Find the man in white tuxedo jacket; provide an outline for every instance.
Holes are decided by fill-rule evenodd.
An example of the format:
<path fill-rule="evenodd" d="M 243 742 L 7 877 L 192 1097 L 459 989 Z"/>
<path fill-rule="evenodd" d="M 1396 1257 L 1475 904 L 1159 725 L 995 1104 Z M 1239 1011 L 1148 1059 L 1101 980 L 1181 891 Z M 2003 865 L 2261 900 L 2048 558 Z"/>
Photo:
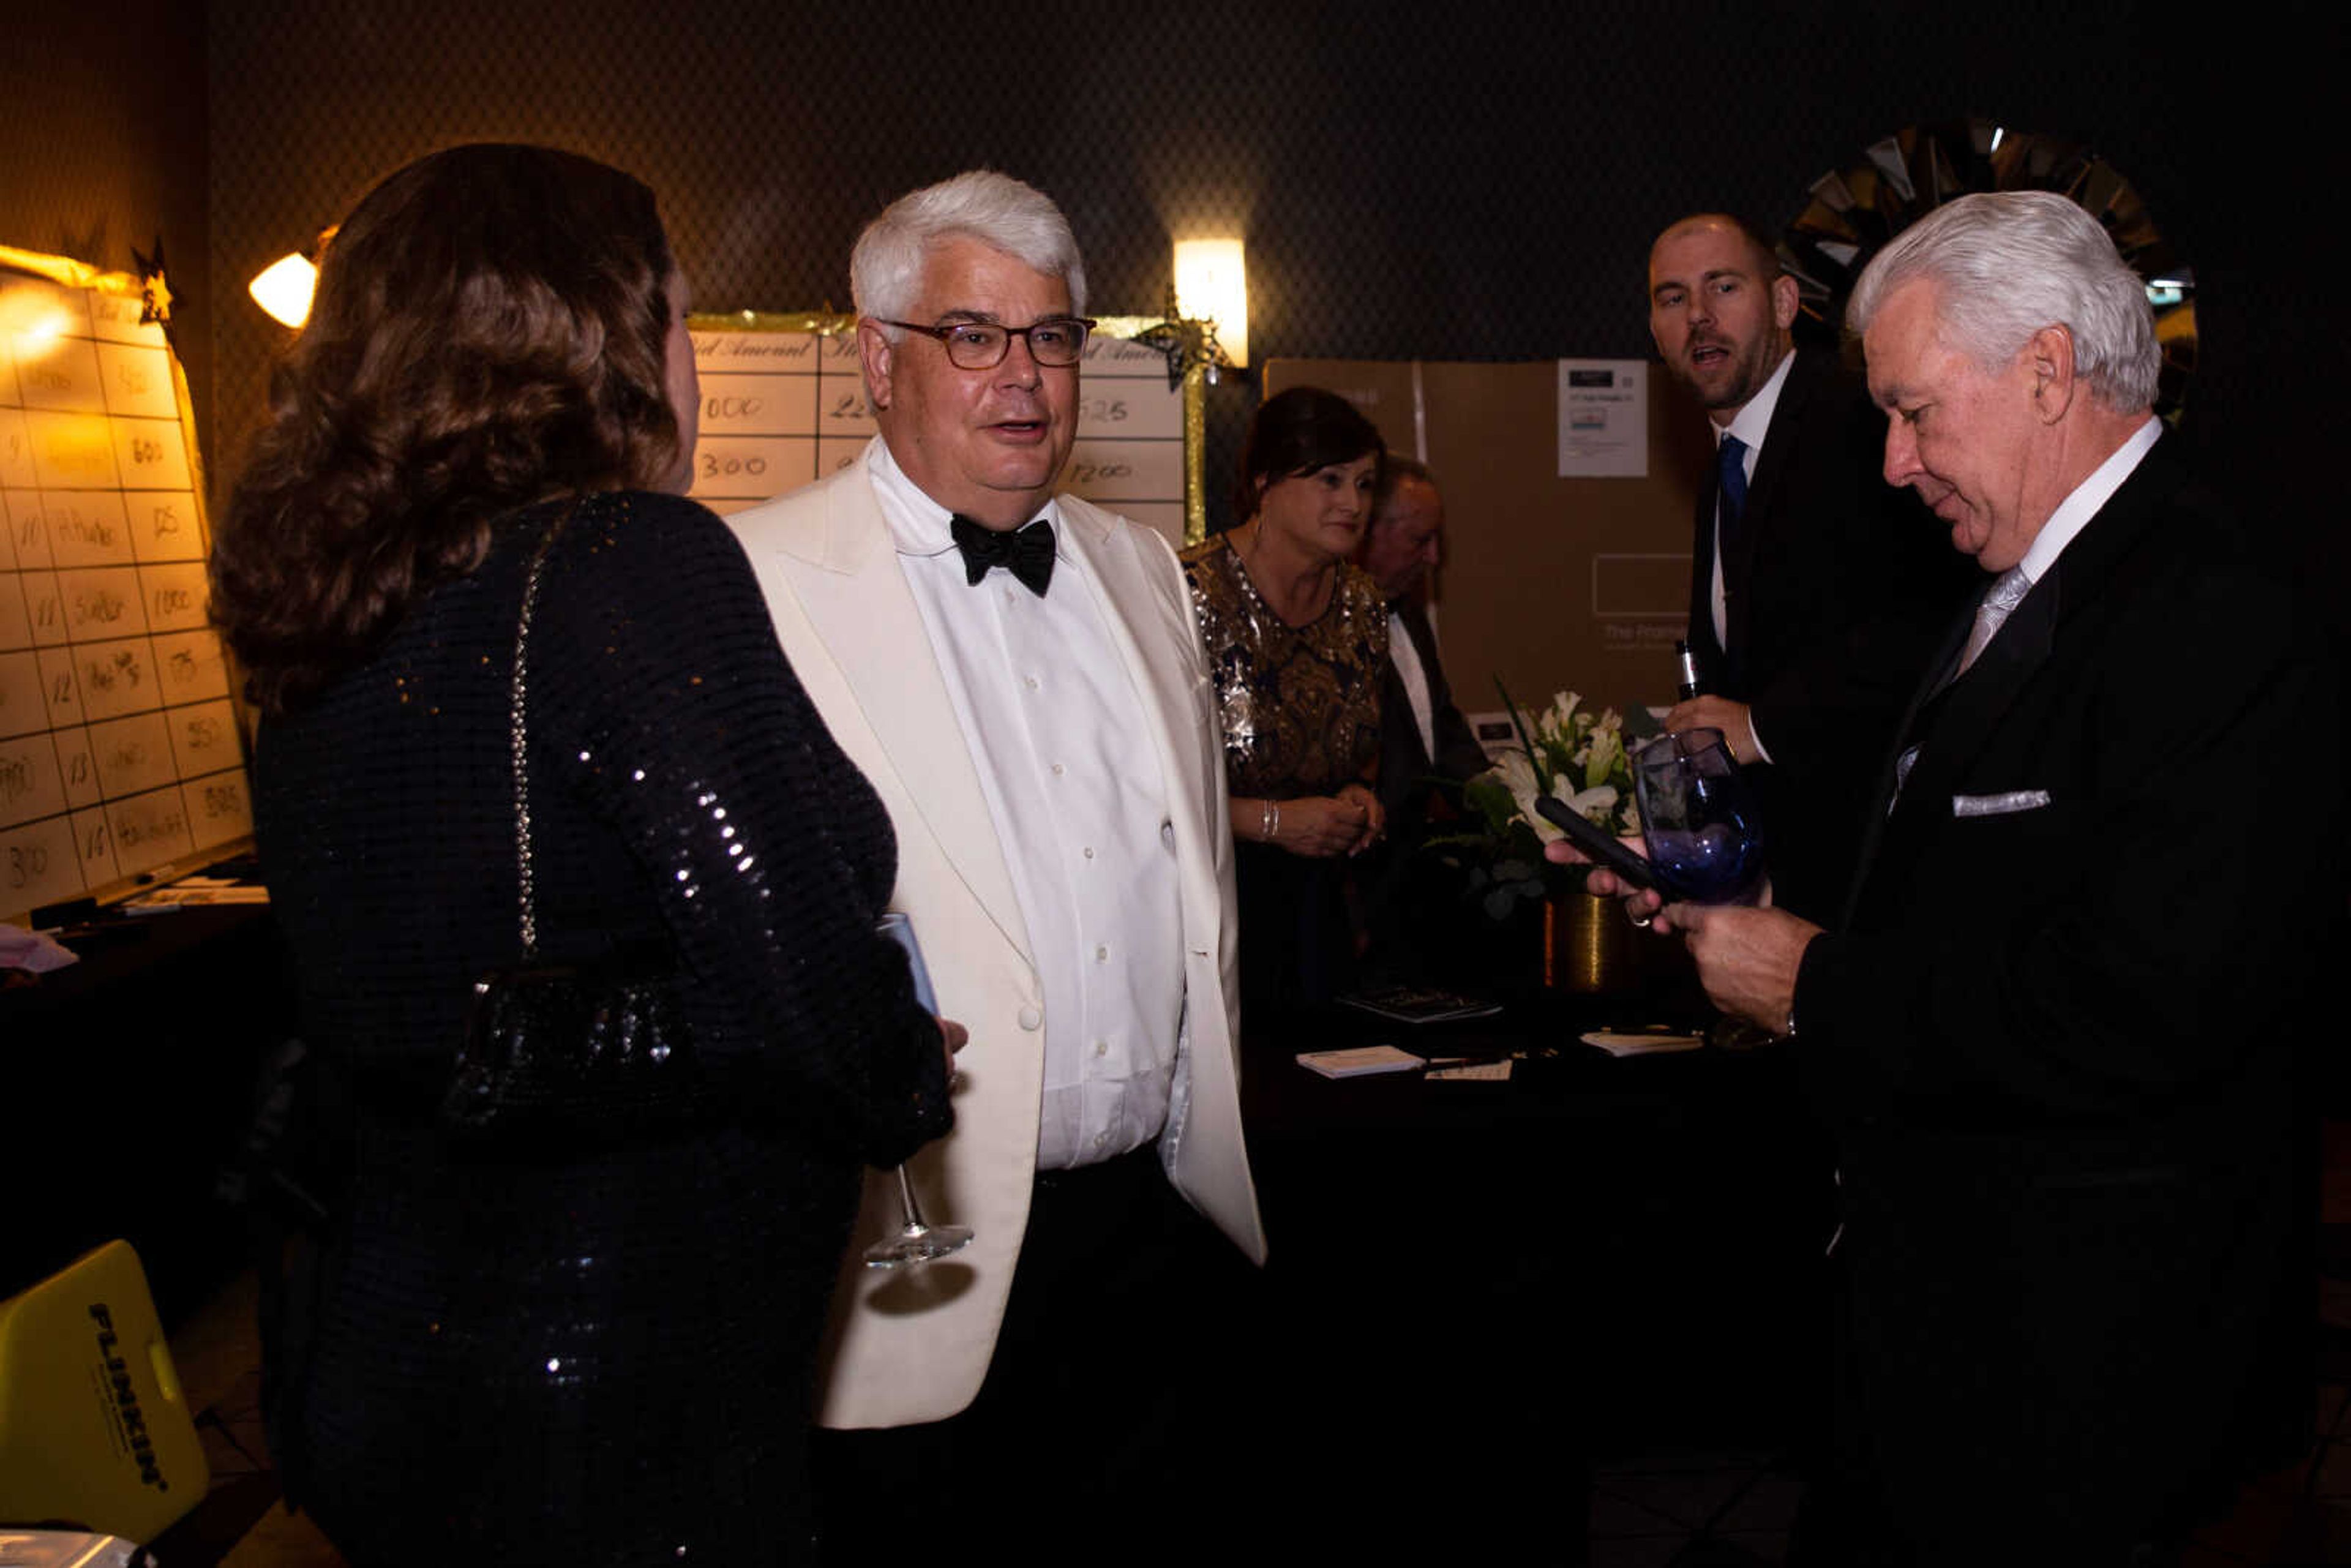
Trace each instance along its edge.
<path fill-rule="evenodd" d="M 1151 530 L 1052 488 L 1074 438 L 1085 283 L 1072 234 L 1050 199 L 1008 176 L 978 171 L 905 196 L 869 225 L 851 259 L 862 370 L 880 438 L 831 477 L 734 517 L 796 673 L 891 811 L 900 855 L 892 907 L 909 915 L 944 1016 L 966 1025 L 955 1131 L 917 1155 L 910 1169 L 928 1220 L 970 1227 L 976 1239 L 953 1258 L 892 1272 L 862 1268 L 858 1254 L 902 1224 L 894 1180 L 872 1173 L 837 1297 L 820 1419 L 829 1427 L 913 1427 L 899 1443 L 831 1438 L 818 1458 L 835 1519 L 851 1516 L 864 1484 L 828 1471 L 849 1450 L 873 1488 L 973 1490 L 990 1466 L 1028 1465 L 1060 1491 L 1122 1482 L 1053 1475 L 1055 1443 L 1094 1469 L 1121 1463 L 1103 1431 L 1167 1365 L 1163 1349 L 1229 1331 L 1182 1318 L 1190 1278 L 1243 1268 L 1199 1216 L 1259 1264 L 1266 1250 L 1239 1120 L 1233 863 L 1219 734 L 1188 597 L 1172 550 Z"/>

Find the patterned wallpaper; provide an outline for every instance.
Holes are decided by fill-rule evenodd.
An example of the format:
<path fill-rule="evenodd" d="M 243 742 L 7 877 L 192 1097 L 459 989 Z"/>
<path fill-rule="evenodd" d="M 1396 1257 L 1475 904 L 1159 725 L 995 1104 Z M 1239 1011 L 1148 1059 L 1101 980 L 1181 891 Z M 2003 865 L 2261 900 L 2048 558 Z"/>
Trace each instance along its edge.
<path fill-rule="evenodd" d="M 212 409 L 211 250 L 206 221 L 205 8 L 178 0 L 118 0 L 104 7 L 48 5 L 9 8 L 0 25 L 0 245 L 86 261 L 106 270 L 132 271 L 133 251 L 151 252 L 161 238 L 172 287 L 181 295 L 174 337 L 201 421 Z"/>
<path fill-rule="evenodd" d="M 1046 0 L 954 9 L 907 0 L 817 5 L 735 0 L 214 0 L 207 9 L 137 0 L 108 16 L 114 53 L 59 47 L 0 60 L 0 85 L 98 71 L 105 101 L 162 95 L 174 125 L 116 146 L 103 131 L 77 150 L 100 164 L 206 148 L 207 203 L 173 230 L 175 267 L 198 285 L 204 343 L 185 345 L 218 480 L 259 409 L 279 331 L 244 299 L 243 280 L 339 214 L 381 173 L 420 152 L 465 139 L 527 139 L 565 144 L 634 170 L 662 193 L 675 240 L 706 308 L 846 306 L 845 254 L 861 222 L 904 189 L 980 162 L 1018 172 L 1062 202 L 1088 254 L 1098 309 L 1155 309 L 1176 235 L 1238 225 L 1249 242 L 1255 356 L 1509 358 L 1647 353 L 1640 281 L 1648 238 L 1685 210 L 1730 205 L 1775 226 L 1795 215 L 1812 180 L 1905 124 L 1975 114 L 2085 141 L 2132 176 L 2199 272 L 2204 348 L 2191 438 L 2315 497 L 2304 410 L 2330 392 L 2351 335 L 2314 257 L 2281 267 L 2295 223 L 2334 183 L 2294 152 L 2345 28 L 2331 8 L 2184 28 L 2152 4 L 1868 0 L 1744 6 L 1707 0 L 1600 0 L 1575 5 L 1269 0 Z M 158 198 L 140 176 L 98 175 L 110 211 L 66 214 L 91 177 L 76 170 L 46 231 L 89 230 L 110 250 L 153 233 Z M 1246 382 L 1212 391 L 1210 476 L 1220 492 L 1255 393 Z M 21 152 L 22 119 L 4 137 L 13 182 L 67 171 Z M 99 33 L 101 23 L 42 19 L 40 29 Z M 13 188 L 0 201 L 13 229 L 27 198 Z"/>

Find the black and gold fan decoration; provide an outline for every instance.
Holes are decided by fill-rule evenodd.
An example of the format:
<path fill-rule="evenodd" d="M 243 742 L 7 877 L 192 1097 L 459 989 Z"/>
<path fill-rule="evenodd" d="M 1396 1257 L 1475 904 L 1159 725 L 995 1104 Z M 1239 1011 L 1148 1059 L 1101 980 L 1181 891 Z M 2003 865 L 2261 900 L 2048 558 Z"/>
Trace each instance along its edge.
<path fill-rule="evenodd" d="M 2044 190 L 2064 193 L 2102 223 L 2123 257 L 2146 279 L 2163 358 L 2156 410 L 2168 421 L 2178 421 L 2196 358 L 2193 273 L 2172 251 L 2131 182 L 2096 153 L 2067 140 L 1972 119 L 1907 128 L 1870 145 L 1857 162 L 1816 179 L 1802 214 L 1786 228 L 1780 241 L 1781 258 L 1798 283 L 1802 312 L 1833 331 L 1840 327 L 1851 287 L 1866 263 L 1886 241 L 1940 204 L 1976 191 Z"/>

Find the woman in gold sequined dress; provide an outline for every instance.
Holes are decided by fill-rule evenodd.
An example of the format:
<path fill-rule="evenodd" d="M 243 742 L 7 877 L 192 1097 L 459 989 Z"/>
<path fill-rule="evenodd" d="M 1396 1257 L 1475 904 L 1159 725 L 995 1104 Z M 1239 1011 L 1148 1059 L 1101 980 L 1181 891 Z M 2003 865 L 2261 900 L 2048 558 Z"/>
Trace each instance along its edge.
<path fill-rule="evenodd" d="M 1294 388 L 1267 401 L 1257 413 L 1244 450 L 1236 507 L 1248 520 L 1182 555 L 1224 727 L 1231 823 L 1238 847 L 1244 995 L 1261 1002 L 1319 1002 L 1345 986 L 1356 946 L 1346 904 L 1346 861 L 1378 841 L 1384 826 L 1375 789 L 1382 681 L 1388 655 L 1385 604 L 1374 580 L 1349 562 L 1366 528 L 1384 445 L 1376 429 L 1341 397 L 1316 388 Z"/>

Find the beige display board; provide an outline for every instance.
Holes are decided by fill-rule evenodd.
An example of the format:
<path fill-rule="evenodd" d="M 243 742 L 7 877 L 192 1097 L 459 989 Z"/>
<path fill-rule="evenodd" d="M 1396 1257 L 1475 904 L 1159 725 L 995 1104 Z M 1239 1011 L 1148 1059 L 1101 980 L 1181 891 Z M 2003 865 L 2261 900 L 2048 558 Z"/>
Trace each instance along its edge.
<path fill-rule="evenodd" d="M 1655 365 L 1643 366 L 1648 419 L 1646 477 L 1560 477 L 1557 361 L 1513 363 L 1274 360 L 1264 370 L 1267 395 L 1298 385 L 1317 385 L 1344 395 L 1378 425 L 1391 451 L 1425 457 L 1443 490 L 1447 517 L 1446 556 L 1436 594 L 1446 669 L 1458 706 L 1471 714 L 1498 707 L 1497 674 L 1521 703 L 1539 704 L 1562 688 L 1613 706 L 1668 704 L 1675 698 L 1674 642 L 1686 634 L 1693 512 L 1698 487 L 1712 458 L 1703 414 Z"/>
<path fill-rule="evenodd" d="M 691 497 L 722 514 L 743 509 L 834 472 L 855 459 L 876 431 L 860 373 L 854 317 L 744 312 L 689 319 L 703 397 Z M 1186 518 L 1186 414 L 1183 391 L 1169 386 L 1165 354 L 1107 331 L 1096 330 L 1084 350 L 1075 444 L 1061 486 L 1156 528 L 1180 548 Z"/>
<path fill-rule="evenodd" d="M 209 622 L 205 562 L 209 538 L 185 383 L 159 324 L 143 321 L 137 283 L 60 258 L 0 250 L 0 921 L 17 922 L 35 907 L 87 895 L 109 896 L 245 847 L 253 831 L 242 735 L 220 637 Z"/>

